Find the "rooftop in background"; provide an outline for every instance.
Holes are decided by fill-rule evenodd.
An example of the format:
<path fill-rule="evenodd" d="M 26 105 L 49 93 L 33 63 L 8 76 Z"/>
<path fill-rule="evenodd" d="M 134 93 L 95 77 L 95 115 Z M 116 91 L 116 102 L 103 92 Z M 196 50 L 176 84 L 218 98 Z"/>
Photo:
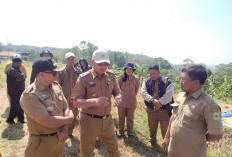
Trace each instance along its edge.
<path fill-rule="evenodd" d="M 6 58 L 10 59 L 16 54 L 18 54 L 14 51 L 4 51 L 0 52 L 0 58 Z"/>

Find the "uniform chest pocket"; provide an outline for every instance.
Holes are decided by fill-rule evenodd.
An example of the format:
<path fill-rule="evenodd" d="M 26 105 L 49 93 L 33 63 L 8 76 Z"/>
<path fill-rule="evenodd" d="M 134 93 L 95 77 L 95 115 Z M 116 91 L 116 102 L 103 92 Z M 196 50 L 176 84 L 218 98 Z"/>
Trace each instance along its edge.
<path fill-rule="evenodd" d="M 43 103 L 46 107 L 53 106 L 54 105 L 54 101 L 50 98 L 42 101 Z"/>
<path fill-rule="evenodd" d="M 136 86 L 135 82 L 132 82 L 130 85 L 130 93 L 131 91 L 134 95 L 135 91 L 135 86 Z"/>
<path fill-rule="evenodd" d="M 111 83 L 107 83 L 106 88 L 106 96 L 109 97 L 111 96 L 113 89 L 113 83 L 109 82 Z"/>
<path fill-rule="evenodd" d="M 49 99 L 43 100 L 42 101 L 42 102 L 46 108 L 46 109 L 49 114 L 49 115 L 53 116 L 54 108 L 54 102 L 50 97 Z"/>
<path fill-rule="evenodd" d="M 121 91 L 124 92 L 127 90 L 128 90 L 128 84 L 127 84 L 123 82 L 121 86 Z"/>
<path fill-rule="evenodd" d="M 183 117 L 182 122 L 183 126 L 190 128 L 196 128 L 197 126 L 197 124 L 198 114 L 192 112 L 188 112 L 184 114 Z"/>
<path fill-rule="evenodd" d="M 92 98 L 96 98 L 97 96 L 96 90 L 98 90 L 96 88 L 98 87 L 90 85 L 87 87 L 86 99 L 87 97 L 87 99 Z"/>

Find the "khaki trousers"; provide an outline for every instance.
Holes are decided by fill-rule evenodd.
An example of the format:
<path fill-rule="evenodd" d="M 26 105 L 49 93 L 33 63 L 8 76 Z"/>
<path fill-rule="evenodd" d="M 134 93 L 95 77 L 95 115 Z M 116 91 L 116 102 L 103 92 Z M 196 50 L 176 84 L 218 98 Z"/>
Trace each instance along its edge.
<path fill-rule="evenodd" d="M 72 135 L 73 131 L 75 127 L 76 122 L 76 118 L 79 113 L 78 108 L 73 108 L 71 104 L 70 106 L 70 110 L 72 110 L 74 117 L 73 122 L 69 124 L 68 125 L 68 135 Z"/>
<path fill-rule="evenodd" d="M 170 117 L 168 115 L 168 111 L 166 110 L 151 111 L 148 107 L 147 109 L 148 119 L 148 124 L 150 132 L 150 140 L 151 144 L 156 144 L 156 140 L 157 130 L 159 122 L 160 122 L 161 130 L 162 137 L 164 138 L 168 127 Z"/>
<path fill-rule="evenodd" d="M 60 142 L 58 138 L 58 135 L 52 136 L 38 136 L 32 135 L 29 137 L 29 141 L 25 151 L 25 157 L 63 157 L 64 151 L 64 142 Z"/>
<path fill-rule="evenodd" d="M 127 128 L 127 134 L 129 135 L 133 135 L 134 120 L 134 116 L 135 110 L 137 108 L 128 108 L 118 107 L 119 123 L 119 133 L 124 133 L 125 121 L 126 118 L 127 120 L 127 124 L 126 122 Z"/>
<path fill-rule="evenodd" d="M 109 157 L 119 157 L 120 155 L 119 148 L 118 150 L 118 145 L 115 133 L 114 132 L 113 120 L 111 114 L 108 118 L 104 119 L 93 118 L 81 112 L 80 117 L 80 149 L 81 157 L 88 157 L 93 156 L 94 144 L 95 146 L 96 139 L 98 136 L 102 140 L 107 151 Z"/>

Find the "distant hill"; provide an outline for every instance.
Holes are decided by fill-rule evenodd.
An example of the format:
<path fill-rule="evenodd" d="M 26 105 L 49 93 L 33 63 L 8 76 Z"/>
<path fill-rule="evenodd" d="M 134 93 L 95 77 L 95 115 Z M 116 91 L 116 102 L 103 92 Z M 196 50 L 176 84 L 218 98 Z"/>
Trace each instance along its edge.
<path fill-rule="evenodd" d="M 8 45 L 4 46 L 4 48 L 2 49 L 10 51 L 23 52 L 38 51 L 39 53 L 46 49 L 50 50 L 51 52 L 55 52 L 55 53 L 59 52 L 63 52 L 66 50 L 63 48 L 47 47 L 41 47 L 29 45 L 14 45 L 10 43 Z"/>
<path fill-rule="evenodd" d="M 46 49 L 50 50 L 54 55 L 54 58 L 56 61 L 63 62 L 64 58 L 64 54 L 69 51 L 73 52 L 76 55 L 77 59 L 85 58 L 90 62 L 91 57 L 92 59 L 92 53 L 99 48 L 91 43 L 90 43 L 83 41 L 82 41 L 79 46 L 75 46 L 71 48 L 65 48 L 47 47 L 43 47 L 28 45 L 14 45 L 10 43 L 5 46 L 3 46 L 3 50 L 12 51 L 19 52 L 17 53 L 28 52 L 29 54 L 29 60 L 33 61 L 37 59 L 42 51 Z M 137 63 L 135 64 L 149 66 L 156 64 L 158 64 L 164 69 L 171 69 L 173 65 L 163 58 L 159 57 L 160 58 L 154 58 L 141 54 L 133 54 L 128 52 L 124 52 L 114 51 L 108 50 L 110 58 L 112 62 L 120 67 L 122 67 L 128 62 Z M 80 47 L 85 47 L 81 49 Z"/>

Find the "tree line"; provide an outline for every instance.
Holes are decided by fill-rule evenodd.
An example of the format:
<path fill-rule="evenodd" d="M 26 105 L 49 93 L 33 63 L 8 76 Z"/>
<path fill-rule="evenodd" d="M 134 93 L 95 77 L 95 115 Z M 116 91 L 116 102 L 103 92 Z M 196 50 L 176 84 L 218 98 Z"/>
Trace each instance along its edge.
<path fill-rule="evenodd" d="M 54 59 L 58 62 L 63 62 L 65 53 L 69 52 L 69 51 L 73 52 L 78 60 L 86 58 L 89 63 L 91 61 L 92 55 L 94 51 L 99 49 L 99 47 L 89 42 L 83 41 L 81 41 L 78 45 L 74 46 L 71 48 L 64 48 L 44 47 L 40 47 L 28 45 L 14 45 L 10 43 L 4 46 L 0 41 L 0 51 L 3 50 L 21 52 L 28 52 L 29 54 L 29 59 L 30 61 L 34 61 L 38 58 L 40 53 L 44 50 L 46 49 L 50 50 L 53 54 L 54 55 Z M 108 50 L 109 55 L 112 65 L 114 64 L 118 67 L 123 67 L 127 62 L 137 63 L 140 65 L 146 64 L 147 65 L 151 65 L 160 63 L 160 66 L 165 69 L 170 69 L 172 68 L 172 64 L 168 62 L 168 61 L 161 57 L 157 58 L 153 58 L 142 54 L 134 54 L 126 52 L 114 51 Z"/>
<path fill-rule="evenodd" d="M 157 64 L 160 66 L 161 72 L 164 76 L 168 76 L 172 81 L 176 92 L 181 91 L 179 83 L 181 70 L 186 65 L 194 63 L 195 62 L 188 58 L 184 59 L 182 64 L 176 65 L 172 64 L 168 61 L 161 57 L 155 58 L 150 57 L 143 54 L 133 54 L 128 52 L 124 52 L 108 50 L 109 55 L 111 63 L 111 68 L 114 69 L 116 76 L 119 77 L 123 72 L 123 66 L 129 62 L 134 63 L 136 68 L 135 75 L 137 75 L 139 79 L 141 85 L 145 78 L 149 77 L 148 71 L 148 67 L 152 65 Z M 54 55 L 54 61 L 64 63 L 64 54 L 70 51 L 76 55 L 77 60 L 85 58 L 90 63 L 91 58 L 94 51 L 99 49 L 99 47 L 89 42 L 83 41 L 71 48 L 66 48 L 44 47 L 39 47 L 28 45 L 14 45 L 10 44 L 4 45 L 0 42 L 0 51 L 6 50 L 10 51 L 23 52 L 29 52 L 29 60 L 32 61 L 36 60 L 41 52 L 45 49 L 50 50 Z M 204 87 L 204 88 L 210 95 L 216 99 L 220 99 L 224 101 L 232 102 L 232 63 L 227 64 L 220 64 L 216 66 L 214 70 L 207 68 L 208 78 Z"/>

